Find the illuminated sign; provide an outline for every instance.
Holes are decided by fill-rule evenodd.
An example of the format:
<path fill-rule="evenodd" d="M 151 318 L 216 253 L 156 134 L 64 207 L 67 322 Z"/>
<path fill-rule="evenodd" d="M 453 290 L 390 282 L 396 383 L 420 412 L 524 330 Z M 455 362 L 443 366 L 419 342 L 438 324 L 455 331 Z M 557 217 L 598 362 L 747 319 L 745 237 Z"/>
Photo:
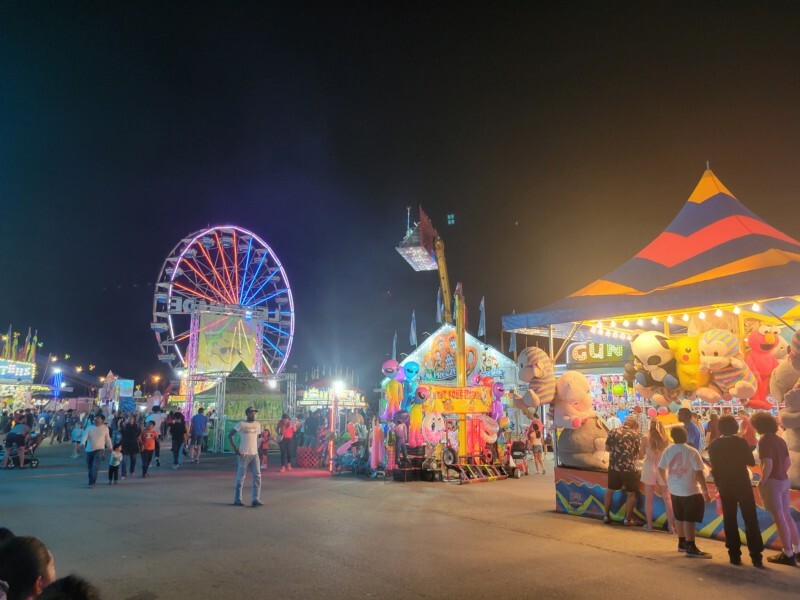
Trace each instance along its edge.
<path fill-rule="evenodd" d="M 589 365 L 599 363 L 624 363 L 631 352 L 630 347 L 625 344 L 618 344 L 587 342 L 579 342 L 569 345 L 567 352 L 567 363 L 570 365 Z"/>
<path fill-rule="evenodd" d="M 333 399 L 334 394 L 328 389 L 311 388 L 300 392 L 301 398 L 297 403 L 301 406 L 328 406 Z M 352 407 L 367 407 L 366 403 L 360 393 L 356 390 L 343 390 L 335 394 L 337 403 L 341 408 Z"/>
<path fill-rule="evenodd" d="M 14 361 L 4 359 L 0 359 L 0 382 L 9 383 L 32 383 L 35 373 L 35 364 L 31 363 Z"/>
<path fill-rule="evenodd" d="M 271 316 L 268 309 L 263 307 L 253 307 L 231 304 L 224 304 L 208 303 L 203 300 L 173 296 L 171 299 L 167 309 L 170 314 L 191 314 L 197 312 L 216 314 L 230 316 L 238 316 L 249 320 L 255 317 L 257 319 L 264 322 L 280 322 L 281 316 L 278 310 L 274 310 Z"/>
<path fill-rule="evenodd" d="M 491 409 L 492 397 L 490 388 L 482 386 L 465 388 L 428 385 L 430 396 L 423 406 L 424 410 L 452 414 L 488 413 Z"/>

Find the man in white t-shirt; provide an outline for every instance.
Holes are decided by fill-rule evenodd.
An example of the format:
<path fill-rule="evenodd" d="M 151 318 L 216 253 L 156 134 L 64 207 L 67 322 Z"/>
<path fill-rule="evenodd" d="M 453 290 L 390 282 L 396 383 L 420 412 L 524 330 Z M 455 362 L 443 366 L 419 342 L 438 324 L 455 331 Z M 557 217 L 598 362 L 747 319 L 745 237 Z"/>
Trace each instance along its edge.
<path fill-rule="evenodd" d="M 685 552 L 687 557 L 711 559 L 711 554 L 700 550 L 695 543 L 695 524 L 703 521 L 706 502 L 711 502 L 704 474 L 704 465 L 699 452 L 693 447 L 687 444 L 688 434 L 683 426 L 675 426 L 670 431 L 674 443 L 665 450 L 658 465 L 661 478 L 666 481 L 671 496 L 677 531 L 679 538 L 678 552 Z"/>
<path fill-rule="evenodd" d="M 248 467 L 250 471 L 253 483 L 252 496 L 252 506 L 256 507 L 264 505 L 260 500 L 261 478 L 258 454 L 258 440 L 262 431 L 261 424 L 255 421 L 257 410 L 251 406 L 245 412 L 247 419 L 236 424 L 229 434 L 228 439 L 238 458 L 237 478 L 233 506 L 243 506 L 242 498 L 242 490 Z M 234 440 L 234 436 L 237 432 L 239 436 L 239 445 Z"/>

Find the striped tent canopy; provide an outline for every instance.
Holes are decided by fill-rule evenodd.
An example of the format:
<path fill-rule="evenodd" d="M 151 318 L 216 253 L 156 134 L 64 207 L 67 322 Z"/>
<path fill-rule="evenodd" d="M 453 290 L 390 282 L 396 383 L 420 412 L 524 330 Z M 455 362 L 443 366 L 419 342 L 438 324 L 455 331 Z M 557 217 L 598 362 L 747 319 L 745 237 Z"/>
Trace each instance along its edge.
<path fill-rule="evenodd" d="M 757 312 L 760 319 L 783 319 L 788 322 L 800 321 L 800 242 L 772 227 L 740 203 L 710 170 L 706 170 L 697 186 L 678 215 L 660 235 L 631 259 L 607 275 L 562 300 L 532 312 L 503 316 L 503 329 L 507 331 L 528 331 L 545 325 L 605 319 L 625 316 L 662 315 L 711 307 Z"/>

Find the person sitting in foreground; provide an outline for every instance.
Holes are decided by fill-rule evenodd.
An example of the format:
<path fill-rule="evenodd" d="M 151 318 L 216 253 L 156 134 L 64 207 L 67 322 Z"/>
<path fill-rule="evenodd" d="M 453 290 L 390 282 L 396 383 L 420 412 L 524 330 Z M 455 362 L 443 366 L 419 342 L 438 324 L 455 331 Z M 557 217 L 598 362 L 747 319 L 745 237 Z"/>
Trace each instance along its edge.
<path fill-rule="evenodd" d="M 43 542 L 36 537 L 11 537 L 0 545 L 0 581 L 4 581 L 8 587 L 6 594 L 7 600 L 26 600 L 39 597 L 43 590 L 56 579 L 54 560 L 52 555 Z"/>
<path fill-rule="evenodd" d="M 57 580 L 47 587 L 39 598 L 39 600 L 100 600 L 100 594 L 98 589 L 86 580 L 76 575 L 71 575 Z"/>

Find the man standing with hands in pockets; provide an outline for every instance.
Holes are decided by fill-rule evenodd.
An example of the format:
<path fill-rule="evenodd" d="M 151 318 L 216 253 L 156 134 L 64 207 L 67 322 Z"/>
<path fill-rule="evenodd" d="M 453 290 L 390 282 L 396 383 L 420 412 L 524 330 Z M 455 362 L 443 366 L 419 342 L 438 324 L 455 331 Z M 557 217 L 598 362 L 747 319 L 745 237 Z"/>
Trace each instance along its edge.
<path fill-rule="evenodd" d="M 255 421 L 257 410 L 250 406 L 245 412 L 247 420 L 238 422 L 228 435 L 228 440 L 237 455 L 237 476 L 233 506 L 243 506 L 242 498 L 242 490 L 248 467 L 250 471 L 253 483 L 252 496 L 252 506 L 256 507 L 264 505 L 260 500 L 261 478 L 258 454 L 258 439 L 261 434 L 261 424 Z M 239 434 L 239 445 L 233 440 L 235 432 Z"/>

